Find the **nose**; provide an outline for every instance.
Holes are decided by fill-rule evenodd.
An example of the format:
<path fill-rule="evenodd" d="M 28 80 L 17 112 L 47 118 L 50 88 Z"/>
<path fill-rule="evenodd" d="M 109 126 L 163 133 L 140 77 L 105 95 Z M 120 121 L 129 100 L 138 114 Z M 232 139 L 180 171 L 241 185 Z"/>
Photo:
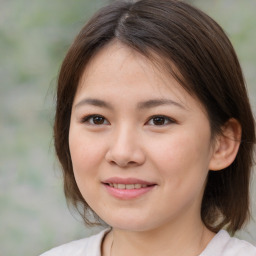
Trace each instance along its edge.
<path fill-rule="evenodd" d="M 105 157 L 107 161 L 111 164 L 113 164 L 123 168 L 142 165 L 145 161 L 146 156 L 142 146 L 142 143 L 138 135 L 134 129 L 122 128 L 117 131 L 113 135 L 111 139 L 110 145 L 106 153 Z"/>

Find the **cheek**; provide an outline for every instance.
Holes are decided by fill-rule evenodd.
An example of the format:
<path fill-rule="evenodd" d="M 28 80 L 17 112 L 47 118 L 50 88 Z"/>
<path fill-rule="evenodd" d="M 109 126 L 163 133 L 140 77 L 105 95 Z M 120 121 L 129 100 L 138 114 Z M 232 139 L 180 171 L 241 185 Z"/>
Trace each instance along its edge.
<path fill-rule="evenodd" d="M 73 168 L 74 176 L 78 187 L 85 200 L 89 205 L 93 205 L 93 202 L 96 200 L 95 195 L 95 184 L 98 184 L 99 180 L 98 175 L 99 175 L 97 171 L 98 167 L 101 163 L 102 156 L 101 154 L 99 142 L 92 137 L 94 136 L 85 136 L 84 132 L 73 131 L 71 130 L 69 138 L 69 144 L 71 157 Z"/>
<path fill-rule="evenodd" d="M 165 142 L 155 146 L 155 150 L 153 155 L 154 163 L 161 172 L 165 179 L 173 183 L 175 187 L 185 183 L 186 182 L 195 182 L 200 179 L 202 183 L 203 182 L 208 172 L 208 166 L 210 157 L 209 138 L 208 134 L 201 134 L 202 136 L 196 134 L 184 132 L 184 133 L 175 134 L 175 136 L 171 136 L 164 141 Z"/>
<path fill-rule="evenodd" d="M 80 176 L 88 175 L 95 170 L 94 166 L 95 167 L 102 157 L 103 153 L 102 152 L 102 146 L 99 140 L 95 140 L 94 137 L 89 135 L 85 136 L 82 132 L 78 132 L 70 130 L 69 140 L 69 144 L 72 163 L 75 176 L 79 175 Z"/>

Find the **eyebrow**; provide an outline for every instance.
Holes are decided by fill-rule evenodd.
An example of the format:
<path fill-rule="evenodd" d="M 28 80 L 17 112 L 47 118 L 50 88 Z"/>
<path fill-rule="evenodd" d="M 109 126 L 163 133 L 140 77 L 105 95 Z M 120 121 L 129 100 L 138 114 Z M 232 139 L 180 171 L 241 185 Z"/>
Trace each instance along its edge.
<path fill-rule="evenodd" d="M 83 105 L 91 105 L 104 108 L 112 109 L 113 107 L 108 103 L 102 100 L 91 98 L 88 98 L 84 99 L 79 102 L 75 105 L 75 108 L 77 108 Z"/>
<path fill-rule="evenodd" d="M 140 109 L 145 109 L 157 107 L 163 105 L 173 105 L 183 109 L 185 109 L 185 107 L 179 103 L 169 99 L 153 99 L 141 102 L 140 101 L 137 105 L 137 108 Z M 84 105 L 91 105 L 103 108 L 112 109 L 113 109 L 113 106 L 110 104 L 102 100 L 93 98 L 86 98 L 82 100 L 75 105 L 75 108 L 77 108 Z"/>
<path fill-rule="evenodd" d="M 154 99 L 150 100 L 138 103 L 138 108 L 140 109 L 151 108 L 163 105 L 173 105 L 179 107 L 183 109 L 185 109 L 185 107 L 179 103 L 169 99 Z"/>

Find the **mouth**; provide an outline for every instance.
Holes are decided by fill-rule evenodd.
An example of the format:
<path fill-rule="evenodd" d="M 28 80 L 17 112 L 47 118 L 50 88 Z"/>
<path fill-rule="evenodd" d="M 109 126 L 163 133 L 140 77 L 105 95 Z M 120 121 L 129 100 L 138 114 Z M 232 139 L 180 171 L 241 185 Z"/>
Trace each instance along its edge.
<path fill-rule="evenodd" d="M 128 190 L 137 189 L 145 188 L 151 186 L 153 186 L 153 184 L 151 185 L 141 184 L 135 183 L 137 184 L 130 184 L 114 183 L 106 183 L 104 184 L 114 188 L 120 189 L 124 189 Z"/>
<path fill-rule="evenodd" d="M 150 182 L 142 180 L 131 178 L 126 179 L 120 178 L 115 178 L 115 177 L 104 181 L 102 183 L 105 187 L 108 193 L 115 198 L 125 200 L 134 199 L 142 196 L 153 190 L 153 189 L 157 184 Z"/>

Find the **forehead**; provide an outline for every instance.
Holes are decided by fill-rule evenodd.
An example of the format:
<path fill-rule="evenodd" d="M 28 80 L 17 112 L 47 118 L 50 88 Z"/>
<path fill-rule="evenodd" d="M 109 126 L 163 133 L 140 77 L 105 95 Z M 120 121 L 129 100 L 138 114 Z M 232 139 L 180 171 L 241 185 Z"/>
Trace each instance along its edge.
<path fill-rule="evenodd" d="M 126 79 L 126 84 L 132 84 L 134 78 L 141 78 L 142 76 L 146 76 L 154 79 L 155 80 L 151 83 L 156 85 L 156 81 L 163 77 L 163 75 L 156 71 L 156 66 L 150 60 L 138 52 L 120 42 L 115 40 L 116 41 L 112 41 L 101 49 L 94 55 L 86 66 L 81 78 L 79 85 L 82 86 L 83 84 L 90 85 L 91 80 L 98 80 L 101 78 L 108 79 L 103 81 L 106 83 L 110 82 L 115 79 L 116 80 L 121 79 L 123 80 L 121 85 L 123 86 Z"/>
<path fill-rule="evenodd" d="M 79 82 L 76 96 L 79 96 L 79 94 L 92 93 L 96 94 L 101 97 L 108 95 L 112 95 L 114 91 L 121 95 L 125 93 L 128 99 L 136 94 L 136 97 L 144 96 L 145 98 L 155 96 L 163 98 L 167 95 L 171 96 L 187 107 L 191 106 L 191 102 L 201 105 L 199 101 L 193 98 L 187 92 L 167 70 L 163 62 L 155 62 L 150 58 L 145 57 L 140 53 L 118 41 L 112 41 L 93 56 L 90 61 L 86 66 Z"/>

